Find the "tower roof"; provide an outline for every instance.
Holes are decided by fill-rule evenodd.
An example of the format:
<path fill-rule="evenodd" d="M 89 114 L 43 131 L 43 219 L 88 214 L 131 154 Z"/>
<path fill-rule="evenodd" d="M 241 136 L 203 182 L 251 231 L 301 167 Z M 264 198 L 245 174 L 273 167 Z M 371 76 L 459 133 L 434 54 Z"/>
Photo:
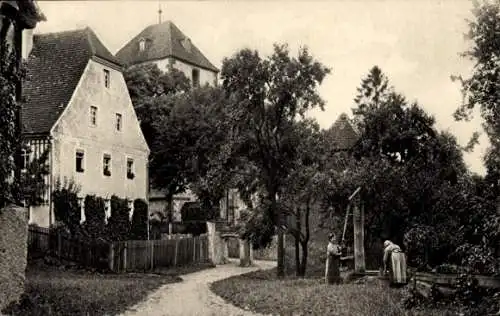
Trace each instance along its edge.
<path fill-rule="evenodd" d="M 151 25 L 147 27 L 130 41 L 116 53 L 116 56 L 123 64 L 130 65 L 172 57 L 181 61 L 215 72 L 219 71 L 175 24 L 169 21 L 163 23 Z M 140 41 L 145 41 L 144 50 L 140 51 Z"/>
<path fill-rule="evenodd" d="M 346 113 L 342 113 L 333 124 L 328 131 L 328 133 L 335 143 L 339 150 L 346 150 L 351 148 L 355 145 L 359 138 L 359 134 L 357 133 L 350 120 Z"/>

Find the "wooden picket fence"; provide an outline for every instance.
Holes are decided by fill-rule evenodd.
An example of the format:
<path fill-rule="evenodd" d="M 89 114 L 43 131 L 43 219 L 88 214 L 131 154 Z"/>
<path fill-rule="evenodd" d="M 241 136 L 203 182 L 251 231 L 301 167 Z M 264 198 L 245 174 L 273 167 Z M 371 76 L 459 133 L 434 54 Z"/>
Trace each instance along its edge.
<path fill-rule="evenodd" d="M 208 238 L 205 234 L 200 236 L 160 240 L 148 240 L 115 242 L 111 244 L 109 267 L 112 271 L 120 273 L 124 272 L 153 270 L 159 268 L 165 268 L 181 266 L 200 263 L 205 263 L 209 261 L 208 244 Z"/>
<path fill-rule="evenodd" d="M 208 238 L 206 234 L 195 237 L 189 236 L 177 236 L 163 240 L 135 240 L 108 243 L 103 241 L 89 242 L 84 242 L 67 237 L 46 228 L 30 227 L 28 237 L 28 249 L 29 257 L 33 258 L 37 256 L 50 255 L 61 260 L 66 260 L 74 263 L 81 267 L 92 268 L 102 270 L 109 270 L 119 273 L 137 271 L 145 271 L 209 262 L 208 243 Z"/>
<path fill-rule="evenodd" d="M 92 242 L 84 242 L 69 237 L 50 229 L 34 226 L 30 226 L 28 232 L 28 258 L 33 259 L 47 255 L 49 255 L 60 260 L 72 262 L 81 267 L 98 269 L 103 270 L 107 269 L 110 245 L 109 243 L 96 241 Z"/>
<path fill-rule="evenodd" d="M 50 229 L 46 228 L 34 226 L 30 226 L 28 233 L 28 251 L 34 256 L 44 254 L 49 251 L 50 247 Z"/>

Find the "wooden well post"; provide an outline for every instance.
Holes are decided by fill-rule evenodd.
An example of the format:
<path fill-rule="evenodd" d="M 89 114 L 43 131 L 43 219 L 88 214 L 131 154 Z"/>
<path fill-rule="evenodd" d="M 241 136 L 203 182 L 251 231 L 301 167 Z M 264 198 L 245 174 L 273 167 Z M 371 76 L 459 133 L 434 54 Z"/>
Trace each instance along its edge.
<path fill-rule="evenodd" d="M 362 188 L 358 188 L 351 196 L 349 200 L 352 205 L 353 215 L 354 242 L 354 273 L 360 275 L 364 275 L 366 271 L 365 261 L 364 240 L 364 207 L 359 194 L 361 189 Z"/>

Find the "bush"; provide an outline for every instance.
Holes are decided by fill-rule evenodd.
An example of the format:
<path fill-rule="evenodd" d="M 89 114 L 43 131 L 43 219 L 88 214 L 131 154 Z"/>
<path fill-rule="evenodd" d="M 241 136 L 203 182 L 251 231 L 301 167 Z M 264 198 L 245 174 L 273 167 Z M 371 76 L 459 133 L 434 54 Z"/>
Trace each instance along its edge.
<path fill-rule="evenodd" d="M 130 238 L 133 240 L 146 240 L 148 236 L 147 237 L 148 223 L 148 208 L 147 204 L 144 200 L 140 199 L 136 199 L 134 202 L 134 211 L 133 213 L 130 234 Z"/>
<path fill-rule="evenodd" d="M 450 297 L 446 298 L 437 290 L 437 286 L 433 284 L 430 292 L 430 296 L 426 298 L 419 293 L 413 287 L 405 289 L 403 299 L 403 306 L 407 309 L 414 309 L 437 308 L 444 306 L 451 306 L 460 315 L 466 316 L 487 315 L 496 313 L 500 308 L 500 302 L 498 299 L 498 290 L 485 289 L 480 287 L 478 280 L 474 278 L 471 274 L 462 274 L 456 279 L 455 293 Z"/>
<path fill-rule="evenodd" d="M 417 225 L 407 231 L 404 236 L 404 245 L 406 249 L 406 253 L 409 259 L 408 265 L 412 266 L 419 267 L 429 264 L 429 259 L 430 251 L 434 248 L 435 244 L 436 236 L 434 231 L 432 227 L 428 226 L 421 225 Z"/>
<path fill-rule="evenodd" d="M 81 209 L 78 202 L 78 197 L 79 187 L 76 186 L 74 182 L 70 181 L 70 182 L 65 181 L 62 185 L 59 179 L 56 183 L 56 189 L 52 193 L 52 197 L 54 205 L 54 213 L 56 221 L 61 222 L 65 224 L 72 234 L 74 235 L 80 224 L 81 218 Z"/>
<path fill-rule="evenodd" d="M 92 239 L 92 240 L 105 237 L 105 203 L 103 198 L 92 195 L 87 195 L 85 199 L 85 207 L 84 205 L 85 215 L 86 219 L 83 225 L 84 234 L 85 234 L 87 238 Z"/>
<path fill-rule="evenodd" d="M 108 239 L 114 241 L 118 241 L 127 240 L 129 236 L 130 232 L 129 210 L 128 203 L 127 199 L 122 199 L 114 195 L 111 198 L 111 215 L 108 220 L 107 229 L 107 235 Z"/>
<path fill-rule="evenodd" d="M 457 256 L 462 259 L 461 264 L 467 267 L 471 272 L 481 274 L 493 274 L 497 272 L 498 266 L 498 260 L 495 256 L 493 249 L 490 248 L 485 245 L 475 245 L 466 243 L 457 248 L 456 252 Z"/>

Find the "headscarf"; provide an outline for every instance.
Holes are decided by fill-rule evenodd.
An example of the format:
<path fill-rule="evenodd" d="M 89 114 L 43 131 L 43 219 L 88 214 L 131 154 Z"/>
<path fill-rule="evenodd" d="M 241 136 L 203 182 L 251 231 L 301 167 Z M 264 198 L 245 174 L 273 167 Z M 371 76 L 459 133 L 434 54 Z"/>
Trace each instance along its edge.
<path fill-rule="evenodd" d="M 389 240 L 385 240 L 387 241 L 384 241 L 384 248 L 385 248 L 392 244 L 393 243 Z"/>
<path fill-rule="evenodd" d="M 332 238 L 336 237 L 335 233 L 330 233 L 328 236 L 328 237 L 329 242 Z"/>

